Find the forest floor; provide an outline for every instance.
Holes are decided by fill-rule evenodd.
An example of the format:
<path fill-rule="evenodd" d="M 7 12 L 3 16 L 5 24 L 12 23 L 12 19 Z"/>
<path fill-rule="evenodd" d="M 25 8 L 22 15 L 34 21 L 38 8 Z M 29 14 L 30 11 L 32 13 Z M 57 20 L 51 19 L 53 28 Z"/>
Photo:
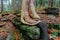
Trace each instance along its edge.
<path fill-rule="evenodd" d="M 8 17 L 10 20 L 13 20 L 14 14 L 9 14 L 8 16 L 6 15 L 2 17 L 1 15 L 0 18 L 0 19 L 3 18 L 7 17 L 6 18 Z M 60 40 L 60 37 L 56 37 L 53 39 L 57 40 Z M 53 30 L 49 29 L 49 30 L 54 31 L 59 31 L 57 30 Z M 50 36 L 52 34 L 47 34 Z M 12 23 L 8 24 L 10 25 L 11 24 L 12 26 Z M 4 23 L 3 21 L 2 25 Z M 2 35 L 4 36 L 3 33 Z M 59 19 L 60 19 L 60 18 L 59 17 Z M 13 29 L 14 29 L 14 28 L 13 27 Z M 0 32 L 0 34 L 1 34 L 1 33 Z M 6 34 L 7 34 L 7 33 L 6 32 Z"/>

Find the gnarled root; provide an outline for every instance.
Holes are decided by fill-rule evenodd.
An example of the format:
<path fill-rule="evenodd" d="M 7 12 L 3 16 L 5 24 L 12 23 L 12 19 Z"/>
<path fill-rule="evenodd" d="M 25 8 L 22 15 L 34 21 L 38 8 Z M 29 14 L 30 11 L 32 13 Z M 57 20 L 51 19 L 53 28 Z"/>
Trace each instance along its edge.
<path fill-rule="evenodd" d="M 30 0 L 30 4 L 29 11 L 30 16 L 34 19 L 40 19 L 40 18 L 37 13 L 35 9 L 34 2 L 34 0 Z"/>
<path fill-rule="evenodd" d="M 24 21 L 24 17 L 25 9 L 25 0 L 22 1 L 22 5 L 21 16 L 21 22 L 25 24 L 29 24 L 28 23 Z"/>
<path fill-rule="evenodd" d="M 31 0 L 23 0 L 22 5 L 21 16 L 21 22 L 25 24 L 31 25 L 35 25 L 41 21 L 36 21 L 32 19 L 29 15 L 28 8 L 29 8 L 28 4 L 29 6 L 29 1 Z M 34 15 L 34 14 L 33 13 L 33 15 Z"/>

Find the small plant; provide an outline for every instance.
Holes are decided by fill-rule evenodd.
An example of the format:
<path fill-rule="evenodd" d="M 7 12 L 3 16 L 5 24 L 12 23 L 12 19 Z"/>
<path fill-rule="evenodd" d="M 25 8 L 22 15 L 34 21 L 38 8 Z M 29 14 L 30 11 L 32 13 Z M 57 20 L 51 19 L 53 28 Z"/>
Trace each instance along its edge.
<path fill-rule="evenodd" d="M 49 27 L 47 28 L 53 29 L 54 28 L 54 24 L 49 24 Z"/>

